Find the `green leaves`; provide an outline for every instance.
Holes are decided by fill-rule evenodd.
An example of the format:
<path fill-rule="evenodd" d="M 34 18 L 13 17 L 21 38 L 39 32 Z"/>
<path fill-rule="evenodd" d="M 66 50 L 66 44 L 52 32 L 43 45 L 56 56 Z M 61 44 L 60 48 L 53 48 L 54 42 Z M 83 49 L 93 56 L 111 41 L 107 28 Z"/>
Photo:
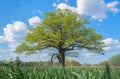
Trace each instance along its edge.
<path fill-rule="evenodd" d="M 104 43 L 100 41 L 102 41 L 102 37 L 101 35 L 96 33 L 95 30 L 96 29 L 86 27 L 85 25 L 90 23 L 87 20 L 87 19 L 72 11 L 67 9 L 63 10 L 58 9 L 54 12 L 47 12 L 44 19 L 43 20 L 39 25 L 34 28 L 30 28 L 28 33 L 26 37 L 25 38 L 24 42 L 20 45 L 18 47 L 16 50 L 16 52 L 25 52 L 29 54 L 31 54 L 38 50 L 42 50 L 51 47 L 58 49 L 58 51 L 63 51 L 58 53 L 64 53 L 70 50 L 74 50 L 74 48 L 80 48 L 80 49 L 84 48 L 88 50 L 92 51 L 96 53 L 100 53 L 104 51 L 103 49 L 104 45 Z"/>

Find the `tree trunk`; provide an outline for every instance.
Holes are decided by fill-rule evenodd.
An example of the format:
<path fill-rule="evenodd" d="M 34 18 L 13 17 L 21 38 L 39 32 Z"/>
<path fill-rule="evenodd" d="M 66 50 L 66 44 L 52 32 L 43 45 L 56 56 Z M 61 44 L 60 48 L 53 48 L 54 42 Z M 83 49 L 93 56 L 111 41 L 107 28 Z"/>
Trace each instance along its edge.
<path fill-rule="evenodd" d="M 59 49 L 59 54 L 58 59 L 60 64 L 64 67 L 65 65 L 65 50 L 62 48 L 63 46 L 62 47 L 63 43 L 59 43 L 59 47 L 58 51 Z"/>
<path fill-rule="evenodd" d="M 60 53 L 61 57 L 61 64 L 64 68 L 65 64 L 65 56 L 64 52 L 62 52 Z"/>
<path fill-rule="evenodd" d="M 59 50 L 59 62 L 64 68 L 65 64 L 65 54 L 64 50 Z"/>

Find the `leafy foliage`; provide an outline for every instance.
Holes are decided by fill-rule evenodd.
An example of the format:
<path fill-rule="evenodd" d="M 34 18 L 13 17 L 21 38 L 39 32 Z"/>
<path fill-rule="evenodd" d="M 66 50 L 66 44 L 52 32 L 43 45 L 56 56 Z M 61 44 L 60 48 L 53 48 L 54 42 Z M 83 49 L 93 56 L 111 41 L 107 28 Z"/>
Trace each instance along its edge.
<path fill-rule="evenodd" d="M 56 12 L 47 12 L 44 19 L 43 20 L 36 28 L 31 28 L 25 39 L 25 40 L 22 44 L 17 47 L 16 52 L 20 53 L 22 52 L 26 52 L 26 54 L 31 54 L 38 50 L 41 50 L 49 48 L 54 48 L 58 49 L 58 53 L 53 55 L 51 59 L 51 60 L 56 56 L 61 64 L 64 66 L 65 60 L 65 53 L 68 51 L 75 50 L 76 48 L 83 49 L 83 48 L 94 52 L 95 53 L 99 53 L 103 54 L 103 50 L 104 44 L 105 43 L 101 42 L 102 38 L 102 36 L 96 33 L 95 30 L 96 29 L 86 27 L 85 25 L 89 23 L 86 18 L 81 17 L 80 15 L 67 9 L 63 10 L 57 9 Z"/>
<path fill-rule="evenodd" d="M 117 66 L 120 66 L 120 54 L 116 55 L 112 57 L 108 60 L 109 64 Z"/>
<path fill-rule="evenodd" d="M 6 75 L 10 78 L 8 79 L 23 79 L 23 72 L 20 67 L 20 62 L 18 56 L 15 62 L 11 61 L 7 62 L 6 65 L 8 73 L 7 74 L 9 75 Z"/>
<path fill-rule="evenodd" d="M 98 64 L 102 65 L 106 65 L 106 63 L 107 63 L 112 66 L 120 66 L 120 54 L 118 54 L 116 55 L 111 57 L 106 61 L 101 62 Z"/>

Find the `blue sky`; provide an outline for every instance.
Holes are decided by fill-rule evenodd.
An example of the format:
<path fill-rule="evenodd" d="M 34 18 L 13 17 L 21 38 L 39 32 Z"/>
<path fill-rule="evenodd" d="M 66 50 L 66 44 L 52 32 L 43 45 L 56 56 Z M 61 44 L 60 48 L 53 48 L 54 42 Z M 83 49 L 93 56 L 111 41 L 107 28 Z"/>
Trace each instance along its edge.
<path fill-rule="evenodd" d="M 120 1 L 118 0 L 90 0 L 90 2 L 87 0 L 1 0 L 0 5 L 0 50 L 0 60 L 5 60 L 13 58 L 13 59 L 17 56 L 18 56 L 24 61 L 30 61 L 45 60 L 49 60 L 50 58 L 48 55 L 49 52 L 56 52 L 50 49 L 48 50 L 40 51 L 39 53 L 31 55 L 32 56 L 25 56 L 25 54 L 23 54 L 17 55 L 17 54 L 13 52 L 17 46 L 18 45 L 23 41 L 26 34 L 27 34 L 26 29 L 26 28 L 31 27 L 35 27 L 44 17 L 45 13 L 51 11 L 55 11 L 57 8 L 66 9 L 66 8 L 76 12 L 82 16 L 87 18 L 88 19 L 90 23 L 88 26 L 91 27 L 95 28 L 98 33 L 102 34 L 104 38 L 103 41 L 104 41 L 106 46 L 104 49 L 106 50 L 105 55 L 99 55 L 91 53 L 85 50 L 80 50 L 82 51 L 77 50 L 75 50 L 80 52 L 80 53 L 78 58 L 73 58 L 79 61 L 81 63 L 98 63 L 105 60 L 109 59 L 110 57 L 120 53 L 120 24 L 119 20 L 120 16 Z"/>

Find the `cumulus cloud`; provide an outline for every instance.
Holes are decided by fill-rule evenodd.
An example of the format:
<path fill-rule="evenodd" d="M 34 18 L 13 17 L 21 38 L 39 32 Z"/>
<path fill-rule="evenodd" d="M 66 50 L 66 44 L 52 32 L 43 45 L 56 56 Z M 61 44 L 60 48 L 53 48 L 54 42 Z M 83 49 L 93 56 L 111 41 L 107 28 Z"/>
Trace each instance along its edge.
<path fill-rule="evenodd" d="M 12 42 L 19 40 L 21 40 L 21 38 L 25 36 L 26 32 L 26 28 L 27 28 L 26 24 L 20 21 L 16 21 L 14 22 L 12 23 L 14 24 L 7 24 L 5 28 L 3 29 L 4 33 L 4 35 L 5 41 Z"/>
<path fill-rule="evenodd" d="M 107 38 L 102 41 L 106 44 L 105 45 L 104 49 L 107 54 L 105 56 L 109 55 L 109 56 L 117 54 L 120 52 L 120 40 L 115 39 L 111 38 Z M 80 53 L 84 56 L 82 57 L 88 58 L 97 57 L 98 55 L 87 50 L 83 49 L 83 51 L 82 49 Z M 109 53 L 109 54 L 108 55 L 108 53 Z"/>
<path fill-rule="evenodd" d="M 75 12 L 76 12 L 76 8 L 71 6 L 68 6 L 68 5 L 64 3 L 61 3 L 57 5 L 57 8 L 60 8 L 61 10 L 65 9 L 69 9 Z"/>
<path fill-rule="evenodd" d="M 90 16 L 94 19 L 101 19 L 106 18 L 106 12 L 107 8 L 105 2 L 102 0 L 90 0 L 92 1 L 84 0 L 77 0 L 77 8 L 78 6 L 77 10 L 79 14 L 80 12 L 80 14 Z"/>
<path fill-rule="evenodd" d="M 14 24 L 7 24 L 5 28 L 3 29 L 4 33 L 4 35 L 2 36 L 0 36 L 0 39 L 2 39 L 0 42 L 1 43 L 2 42 L 3 43 L 7 42 L 8 44 L 8 46 L 12 51 L 15 50 L 15 49 L 20 42 L 22 42 L 27 32 L 26 29 L 27 28 L 26 24 L 20 21 L 16 21 L 14 22 L 12 23 Z"/>
<path fill-rule="evenodd" d="M 107 17 L 107 13 L 110 12 L 117 13 L 119 10 L 115 7 L 120 3 L 118 1 L 114 1 L 109 3 L 105 3 L 105 1 L 103 0 L 89 0 L 91 1 L 85 0 L 77 0 L 76 5 L 77 3 L 77 7 L 73 7 L 68 5 L 64 3 L 61 3 L 57 5 L 57 8 L 64 9 L 69 9 L 78 13 L 81 15 L 84 15 L 89 16 L 93 19 L 99 19 L 97 20 L 101 21 Z"/>
<path fill-rule="evenodd" d="M 14 52 L 17 46 L 22 42 L 23 42 L 24 39 L 27 33 L 26 27 L 27 29 L 27 27 L 25 23 L 20 21 L 16 21 L 10 24 L 7 24 L 3 29 L 4 35 L 0 36 L 0 45 L 2 45 L 4 46 L 0 48 L 1 55 L 0 58 L 4 60 L 7 60 L 13 58 L 14 60 L 16 56 L 19 56 L 22 61 L 32 61 L 45 60 L 49 60 L 50 58 L 48 54 L 48 52 L 55 52 L 52 50 L 44 50 L 29 56 L 26 56 L 25 53 L 19 55 L 15 53 Z"/>
<path fill-rule="evenodd" d="M 41 21 L 39 17 L 38 16 L 34 16 L 34 17 L 28 19 L 29 24 L 32 26 L 37 26 L 40 22 Z"/>
<path fill-rule="evenodd" d="M 102 41 L 104 42 L 106 47 L 104 48 L 106 52 L 107 51 L 115 51 L 115 52 L 119 51 L 120 47 L 120 41 L 115 39 L 109 38 L 105 39 Z"/>

